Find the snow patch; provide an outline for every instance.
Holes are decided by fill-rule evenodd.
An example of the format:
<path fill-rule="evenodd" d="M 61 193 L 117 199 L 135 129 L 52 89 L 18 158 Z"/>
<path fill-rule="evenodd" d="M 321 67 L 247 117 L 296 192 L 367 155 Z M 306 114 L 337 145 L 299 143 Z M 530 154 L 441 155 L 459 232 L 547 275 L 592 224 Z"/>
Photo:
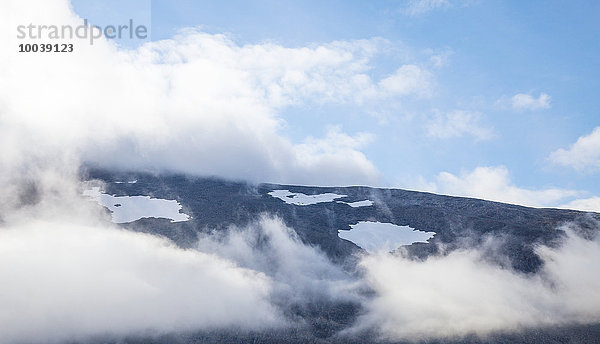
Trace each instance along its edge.
<path fill-rule="evenodd" d="M 129 223 L 144 218 L 164 218 L 169 219 L 173 222 L 189 221 L 190 216 L 180 212 L 182 206 L 175 200 L 158 199 L 147 196 L 114 196 L 101 193 L 99 187 L 93 187 L 92 189 L 84 191 L 83 195 L 90 197 L 101 205 L 109 209 L 111 213 L 113 223 Z"/>
<path fill-rule="evenodd" d="M 389 223 L 374 222 L 368 221 L 362 221 L 354 225 L 351 225 L 352 230 L 338 230 L 338 236 L 343 239 L 349 240 L 370 253 L 372 253 L 383 250 L 388 251 L 394 250 L 401 246 L 416 243 L 425 243 L 437 233 L 429 232 L 419 231 L 407 226 L 400 226 Z"/>
<path fill-rule="evenodd" d="M 288 190 L 274 190 L 274 191 L 267 193 L 273 197 L 278 198 L 288 204 L 301 205 L 308 205 L 320 203 L 332 202 L 336 199 L 340 198 L 347 197 L 347 195 L 343 195 L 332 193 L 328 193 L 313 195 L 307 195 L 300 193 L 293 193 Z"/>
<path fill-rule="evenodd" d="M 336 201 L 339 203 L 343 203 L 348 205 L 352 207 L 360 207 L 371 206 L 375 203 L 373 201 L 369 200 L 364 200 L 360 201 L 352 202 Z"/>

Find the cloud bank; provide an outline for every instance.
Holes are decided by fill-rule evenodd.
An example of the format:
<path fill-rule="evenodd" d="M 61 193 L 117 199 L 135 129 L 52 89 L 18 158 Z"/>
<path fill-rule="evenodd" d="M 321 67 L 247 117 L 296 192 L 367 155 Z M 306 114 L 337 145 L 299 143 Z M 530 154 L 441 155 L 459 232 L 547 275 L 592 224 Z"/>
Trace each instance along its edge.
<path fill-rule="evenodd" d="M 600 127 L 596 127 L 590 134 L 582 136 L 570 147 L 567 149 L 559 149 L 550 154 L 549 158 L 553 163 L 575 169 L 580 171 L 595 172 L 600 170 Z"/>
<path fill-rule="evenodd" d="M 457 175 L 447 172 L 440 172 L 432 183 L 422 182 L 422 189 L 433 192 L 458 196 L 471 197 L 514 204 L 537 207 L 546 207 L 557 206 L 569 198 L 579 196 L 581 193 L 575 190 L 553 188 L 536 190 L 524 188 L 514 185 L 510 178 L 509 170 L 504 166 L 486 166 L 482 167 L 478 167 L 470 171 L 465 171 Z"/>
<path fill-rule="evenodd" d="M 59 222 L 38 220 L 0 230 L 0 275 L 3 281 L 0 287 L 0 341 L 4 343 L 21 342 L 36 342 L 43 343 L 78 339 L 82 340 L 94 335 L 153 334 L 159 332 L 221 328 L 226 326 L 255 329 L 283 325 L 282 321 L 268 299 L 272 284 L 268 277 L 255 271 L 244 269 L 217 256 L 196 251 L 179 249 L 169 242 L 158 237 L 98 226 L 66 223 L 62 218 Z"/>
<path fill-rule="evenodd" d="M 514 331 L 545 326 L 598 323 L 600 319 L 600 278 L 591 272 L 600 257 L 600 241 L 597 236 L 591 240 L 582 238 L 569 228 L 562 245 L 556 248 L 538 247 L 537 252 L 545 263 L 537 275 L 524 275 L 489 262 L 485 257 L 501 239 L 490 237 L 482 248 L 465 248 L 421 261 L 412 260 L 402 255 L 383 252 L 358 257 L 360 269 L 357 274 L 349 274 L 333 263 L 318 249 L 306 245 L 279 219 L 266 216 L 245 228 L 232 227 L 228 230 L 201 235 L 194 249 L 181 249 L 163 238 L 116 228 L 93 201 L 86 201 L 67 188 L 53 198 L 50 192 L 33 206 L 22 208 L 4 221 L 0 230 L 0 274 L 5 282 L 0 285 L 0 341 L 10 343 L 26 342 L 43 343 L 73 340 L 85 341 L 93 337 L 150 336 L 166 333 L 221 329 L 252 330 L 256 331 L 302 327 L 305 319 L 293 311 L 317 305 L 352 303 L 364 309 L 351 328 L 338 334 L 340 338 L 373 329 L 382 339 L 407 340 L 492 335 L 500 331 Z"/>
<path fill-rule="evenodd" d="M 484 252 L 477 250 L 459 250 L 444 256 L 432 257 L 423 262 L 383 253 L 363 258 L 361 265 L 366 273 L 366 279 L 377 295 L 367 304 L 368 312 L 358 322 L 358 327 L 373 326 L 380 328 L 383 338 L 395 340 L 421 340 L 429 338 L 456 338 L 471 334 L 485 336 L 498 331 L 516 331 L 532 327 L 581 323 L 597 323 L 600 319 L 600 278 L 592 272 L 600 256 L 600 240 L 586 240 L 568 231 L 567 239 L 561 249 L 537 248 L 545 264 L 542 272 L 534 276 L 521 275 L 483 261 Z"/>
<path fill-rule="evenodd" d="M 600 197 L 591 197 L 587 198 L 576 199 L 560 206 L 560 208 L 568 209 L 572 209 L 584 211 L 596 212 L 600 213 Z"/>
<path fill-rule="evenodd" d="M 293 229 L 286 227 L 281 219 L 265 216 L 259 222 L 244 228 L 232 228 L 226 232 L 217 232 L 200 237 L 197 246 L 200 251 L 212 253 L 235 262 L 239 266 L 261 272 L 268 276 L 272 277 L 273 283 L 272 301 L 284 308 L 292 304 L 302 305 L 307 302 L 323 302 L 340 301 L 359 302 L 363 299 L 359 292 L 361 285 L 357 280 L 343 271 L 341 267 L 332 263 L 326 255 L 316 248 L 303 244 Z"/>
<path fill-rule="evenodd" d="M 600 203 L 598 197 L 589 197 L 589 193 L 579 190 L 560 188 L 529 188 L 516 185 L 510 177 L 510 172 L 506 166 L 481 166 L 455 174 L 446 171 L 439 173 L 432 181 L 421 177 L 412 182 L 418 190 L 455 196 L 468 197 L 519 205 L 533 207 L 558 208 L 600 213 Z"/>
<path fill-rule="evenodd" d="M 50 151 L 68 153 L 82 161 L 123 169 L 166 170 L 255 181 L 322 184 L 379 184 L 381 175 L 361 150 L 367 142 L 364 137 L 377 138 L 368 133 L 345 133 L 339 128 L 321 138 L 309 137 L 294 143 L 280 132 L 286 123 L 279 115 L 284 108 L 306 104 L 354 104 L 359 106 L 406 97 L 426 97 L 432 92 L 433 78 L 429 70 L 414 64 L 400 65 L 393 73 L 376 78 L 371 76 L 371 61 L 390 44 L 379 38 L 366 40 L 342 41 L 291 48 L 273 43 L 240 45 L 225 35 L 204 33 L 195 29 L 186 29 L 172 39 L 146 43 L 134 50 L 118 49 L 111 40 L 98 39 L 92 47 L 86 40 L 74 39 L 74 53 L 62 54 L 25 54 L 10 50 L 0 72 L 3 83 L 0 87 L 0 126 L 2 130 L 3 164 L 14 164 L 33 156 L 46 157 Z M 9 29 L 24 23 L 58 23 L 75 26 L 82 22 L 63 0 L 42 1 L 9 1 L 10 11 L 3 11 L 1 19 Z M 2 35 L 2 44 L 13 46 L 27 42 Z"/>

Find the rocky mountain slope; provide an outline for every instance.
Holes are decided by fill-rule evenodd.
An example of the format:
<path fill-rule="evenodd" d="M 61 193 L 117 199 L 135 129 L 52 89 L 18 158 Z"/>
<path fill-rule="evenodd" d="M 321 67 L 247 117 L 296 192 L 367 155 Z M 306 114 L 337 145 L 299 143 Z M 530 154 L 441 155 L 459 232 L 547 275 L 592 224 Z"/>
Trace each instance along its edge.
<path fill-rule="evenodd" d="M 434 233 L 429 239 L 393 248 L 412 259 L 423 260 L 430 256 L 444 255 L 459 249 L 480 249 L 487 261 L 524 276 L 537 274 L 544 262 L 535 251 L 538 246 L 558 247 L 566 236 L 562 226 L 567 225 L 581 236 L 592 238 L 597 230 L 600 214 L 558 209 L 539 209 L 468 198 L 446 196 L 413 191 L 356 186 L 346 187 L 321 187 L 271 184 L 254 184 L 180 175 L 158 175 L 90 169 L 82 172 L 82 179 L 90 181 L 86 186 L 100 185 L 107 198 L 105 206 L 114 212 L 125 211 L 131 196 L 147 196 L 151 199 L 160 199 L 180 205 L 179 212 L 171 217 L 157 218 L 147 215 L 119 225 L 127 229 L 167 237 L 182 248 L 196 248 L 199 236 L 228 231 L 233 226 L 240 228 L 256 222 L 266 215 L 279 218 L 296 233 L 301 242 L 322 251 L 330 261 L 351 277 L 361 273 L 355 264 L 364 252 L 359 243 L 341 238 L 345 231 L 355 230 L 358 223 L 384 223 L 415 231 Z M 278 330 L 247 332 L 232 329 L 172 334 L 156 337 L 134 337 L 123 340 L 128 343 L 256 342 L 265 343 L 388 342 L 369 330 L 347 336 L 344 331 L 355 325 L 365 311 L 361 302 L 334 300 L 316 297 L 309 300 L 285 304 L 286 317 L 298 323 L 297 327 Z M 525 328 L 516 332 L 494 333 L 484 338 L 476 336 L 424 340 L 429 343 L 445 342 L 466 343 L 493 342 L 561 342 L 586 343 L 600 341 L 600 324 L 565 324 L 559 327 Z M 365 290 L 363 296 L 368 298 L 372 291 Z M 488 245 L 491 237 L 494 244 Z"/>

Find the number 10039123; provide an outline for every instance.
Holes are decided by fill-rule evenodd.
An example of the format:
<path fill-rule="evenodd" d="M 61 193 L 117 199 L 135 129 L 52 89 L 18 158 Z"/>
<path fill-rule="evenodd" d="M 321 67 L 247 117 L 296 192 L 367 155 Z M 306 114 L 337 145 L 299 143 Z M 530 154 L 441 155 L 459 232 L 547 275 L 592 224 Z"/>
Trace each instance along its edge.
<path fill-rule="evenodd" d="M 32 44 L 19 44 L 18 48 L 18 52 L 42 52 L 40 53 L 48 52 L 46 53 L 55 52 L 73 52 L 73 44 L 39 44 L 36 43 Z"/>

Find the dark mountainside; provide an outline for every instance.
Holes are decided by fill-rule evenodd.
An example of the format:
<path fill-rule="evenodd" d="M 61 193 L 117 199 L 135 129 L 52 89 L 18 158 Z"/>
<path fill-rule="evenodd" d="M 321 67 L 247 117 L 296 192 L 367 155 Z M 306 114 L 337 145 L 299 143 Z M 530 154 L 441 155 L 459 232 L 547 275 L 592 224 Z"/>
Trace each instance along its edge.
<path fill-rule="evenodd" d="M 447 249 L 478 246 L 487 234 L 502 238 L 504 242 L 500 253 L 509 257 L 513 268 L 523 272 L 536 272 L 542 263 L 533 251 L 534 244 L 554 245 L 558 243 L 563 231 L 559 229 L 560 225 L 571 222 L 583 229 L 593 230 L 593 220 L 600 220 L 600 214 L 558 209 L 540 209 L 468 198 L 446 196 L 427 193 L 394 189 L 382 189 L 356 186 L 350 187 L 316 187 L 270 184 L 254 185 L 208 178 L 195 178 L 178 175 L 156 176 L 145 174 L 113 174 L 107 171 L 93 170 L 87 175 L 91 179 L 100 179 L 107 182 L 105 193 L 121 196 L 146 195 L 151 197 L 178 200 L 183 206 L 183 212 L 193 217 L 190 221 L 173 223 L 166 219 L 143 219 L 124 226 L 129 228 L 166 236 L 182 247 L 189 247 L 196 242 L 198 232 L 226 228 L 232 224 L 242 226 L 256 220 L 264 213 L 276 215 L 297 232 L 304 242 L 321 248 L 334 261 L 343 262 L 361 249 L 352 243 L 338 237 L 337 230 L 350 230 L 350 225 L 363 221 L 375 221 L 409 226 L 417 230 L 436 232 L 429 244 L 414 244 L 406 247 L 413 256 L 422 258 L 438 252 L 438 244 L 444 244 Z M 309 195 L 327 193 L 334 193 L 348 195 L 340 200 L 351 202 L 368 199 L 374 201 L 374 206 L 352 208 L 345 203 L 330 202 L 301 206 L 286 203 L 266 193 L 282 189 Z M 124 180 L 137 180 L 135 184 L 113 182 Z"/>
<path fill-rule="evenodd" d="M 142 195 L 179 201 L 183 207 L 182 212 L 192 217 L 189 221 L 172 223 L 167 219 L 144 219 L 121 225 L 129 229 L 165 236 L 184 248 L 192 247 L 197 241 L 198 233 L 225 230 L 232 225 L 243 226 L 258 220 L 262 214 L 276 215 L 298 234 L 304 243 L 320 248 L 332 261 L 345 267 L 346 271 L 353 273 L 356 254 L 363 250 L 351 242 L 338 237 L 338 230 L 349 230 L 351 225 L 363 221 L 375 221 L 409 226 L 417 230 L 437 233 L 428 243 L 415 244 L 405 247 L 409 255 L 415 259 L 424 259 L 429 255 L 440 254 L 440 244 L 445 252 L 464 247 L 479 247 L 489 235 L 500 239 L 501 245 L 489 250 L 489 260 L 525 274 L 536 273 L 543 263 L 534 251 L 535 245 L 557 246 L 565 234 L 559 227 L 567 223 L 574 223 L 581 234 L 588 236 L 596 229 L 595 221 L 600 221 L 600 214 L 558 209 L 539 209 L 468 198 L 446 196 L 412 191 L 355 186 L 351 187 L 319 187 L 267 184 L 254 185 L 211 178 L 201 178 L 178 175 L 155 175 L 143 173 L 110 172 L 106 170 L 91 169 L 81 173 L 84 180 L 100 179 L 106 183 L 104 192 L 118 196 Z M 318 302 L 304 304 L 289 310 L 290 316 L 302 318 L 308 325 L 296 329 L 250 333 L 231 331 L 221 331 L 172 335 L 153 338 L 128 338 L 125 343 L 195 343 L 230 342 L 278 343 L 373 342 L 376 336 L 367 333 L 349 339 L 335 334 L 350 326 L 361 312 L 359 304 L 323 304 Z M 583 343 L 600 342 L 600 325 L 574 325 L 561 328 L 525 330 L 516 334 L 499 334 L 483 339 L 467 337 L 452 342 L 460 343 L 496 342 L 501 343 L 518 342 Z M 300 206 L 289 204 L 267 193 L 281 189 L 308 195 L 331 193 L 348 195 L 338 200 L 346 202 L 369 200 L 374 202 L 373 206 L 353 207 L 337 201 Z M 137 183 L 114 183 L 136 179 Z M 438 343 L 434 339 L 426 343 Z"/>

